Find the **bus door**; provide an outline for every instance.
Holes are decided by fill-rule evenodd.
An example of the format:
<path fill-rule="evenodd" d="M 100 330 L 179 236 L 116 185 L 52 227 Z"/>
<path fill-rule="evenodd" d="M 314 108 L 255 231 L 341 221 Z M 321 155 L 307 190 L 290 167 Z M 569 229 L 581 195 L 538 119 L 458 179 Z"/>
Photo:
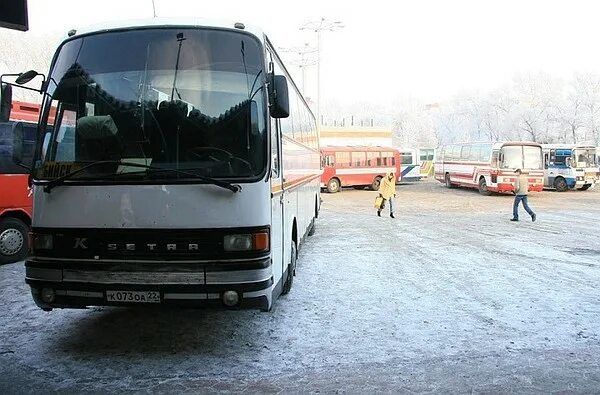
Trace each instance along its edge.
<path fill-rule="evenodd" d="M 283 187 L 281 144 L 280 121 L 276 119 L 271 119 L 271 210 L 272 214 L 270 235 L 271 239 L 272 261 L 273 279 L 276 284 L 282 276 L 284 264 L 283 245 L 284 206 L 283 201 L 284 198 Z"/>
<path fill-rule="evenodd" d="M 498 174 L 501 163 L 500 152 L 499 150 L 494 150 L 493 152 L 492 150 L 491 163 L 491 182 L 495 184 L 496 183 L 498 182 Z"/>

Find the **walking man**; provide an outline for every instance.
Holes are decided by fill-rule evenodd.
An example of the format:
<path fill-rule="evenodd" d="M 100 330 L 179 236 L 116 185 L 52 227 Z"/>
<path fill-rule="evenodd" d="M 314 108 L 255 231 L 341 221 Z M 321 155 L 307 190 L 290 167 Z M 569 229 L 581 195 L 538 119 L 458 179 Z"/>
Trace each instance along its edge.
<path fill-rule="evenodd" d="M 515 197 L 513 205 L 513 217 L 510 221 L 519 221 L 519 217 L 518 213 L 519 203 L 522 202 L 524 208 L 531 217 L 533 222 L 537 221 L 536 220 L 536 215 L 533 211 L 528 204 L 528 179 L 527 175 L 522 174 L 521 169 L 517 169 L 515 172 L 517 176 L 515 184 Z"/>
<path fill-rule="evenodd" d="M 379 189 L 378 191 L 380 195 L 384 200 L 384 204 L 389 202 L 390 216 L 391 218 L 395 218 L 393 212 L 393 199 L 395 196 L 395 177 L 393 173 L 387 173 L 385 177 L 381 179 Z M 382 208 L 379 208 L 377 212 L 377 216 L 381 216 Z"/>

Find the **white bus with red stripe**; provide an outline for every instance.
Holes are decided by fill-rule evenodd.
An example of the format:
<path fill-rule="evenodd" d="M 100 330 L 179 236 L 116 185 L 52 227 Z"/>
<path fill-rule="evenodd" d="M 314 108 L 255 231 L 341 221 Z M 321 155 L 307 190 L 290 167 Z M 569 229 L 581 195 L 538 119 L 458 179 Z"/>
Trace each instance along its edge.
<path fill-rule="evenodd" d="M 395 173 L 398 182 L 401 178 L 401 159 L 400 152 L 396 149 L 391 147 L 369 146 L 337 147 L 330 146 L 321 149 L 321 157 L 323 169 L 321 180 L 321 187 L 332 193 L 339 192 L 342 187 L 353 187 L 360 188 L 369 187 L 373 190 L 377 190 L 381 179 L 389 172 Z"/>
<path fill-rule="evenodd" d="M 544 174 L 543 167 L 542 148 L 540 144 L 532 142 L 498 142 L 488 143 L 469 143 L 449 145 L 441 148 L 435 165 L 435 176 L 438 181 L 445 183 L 447 187 L 464 187 L 478 189 L 481 194 L 488 195 L 494 192 L 514 192 L 514 186 L 516 179 L 515 170 L 520 169 L 529 176 L 529 191 L 542 191 Z"/>

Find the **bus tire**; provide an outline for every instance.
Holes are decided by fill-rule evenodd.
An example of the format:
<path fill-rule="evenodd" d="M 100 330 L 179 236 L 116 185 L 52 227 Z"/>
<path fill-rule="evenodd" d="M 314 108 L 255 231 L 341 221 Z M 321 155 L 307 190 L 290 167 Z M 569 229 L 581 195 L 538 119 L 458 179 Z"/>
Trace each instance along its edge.
<path fill-rule="evenodd" d="M 340 191 L 340 182 L 337 178 L 333 178 L 331 179 L 330 179 L 327 185 L 327 191 L 330 193 L 336 193 Z"/>
<path fill-rule="evenodd" d="M 583 187 L 578 188 L 578 190 L 585 191 L 589 189 L 591 185 L 592 184 L 587 184 L 585 185 L 581 186 Z"/>
<path fill-rule="evenodd" d="M 487 181 L 486 183 L 485 177 L 481 177 L 479 181 L 478 190 L 479 188 L 479 193 L 485 196 L 490 196 L 491 194 L 487 186 Z"/>
<path fill-rule="evenodd" d="M 371 185 L 371 189 L 374 191 L 378 191 L 379 189 L 380 184 L 382 177 L 380 176 L 376 176 L 378 177 L 375 177 Z"/>
<path fill-rule="evenodd" d="M 22 221 L 16 218 L 9 217 L 7 218 L 0 219 L 0 264 L 4 264 L 16 262 L 23 260 L 27 255 L 29 249 L 28 240 L 28 234 L 29 230 L 27 225 Z"/>
<path fill-rule="evenodd" d="M 287 269 L 287 273 L 286 277 L 285 282 L 282 289 L 282 294 L 284 295 L 289 293 L 292 287 L 293 283 L 293 278 L 295 274 L 296 265 L 297 257 L 297 249 L 296 244 L 292 239 L 291 248 L 291 253 L 290 262 Z"/>
<path fill-rule="evenodd" d="M 450 176 L 447 172 L 445 176 L 445 186 L 448 188 L 454 188 L 454 185 L 451 183 Z"/>
<path fill-rule="evenodd" d="M 568 185 L 566 181 L 563 177 L 557 177 L 554 182 L 554 186 L 557 191 L 560 192 L 564 192 L 568 190 Z"/>

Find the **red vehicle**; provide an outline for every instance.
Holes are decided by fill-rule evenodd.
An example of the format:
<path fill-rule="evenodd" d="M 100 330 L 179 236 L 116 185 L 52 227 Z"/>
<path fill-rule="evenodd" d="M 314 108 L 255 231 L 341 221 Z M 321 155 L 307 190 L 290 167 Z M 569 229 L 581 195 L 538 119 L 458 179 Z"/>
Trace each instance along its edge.
<path fill-rule="evenodd" d="M 401 163 L 399 151 L 394 148 L 377 146 L 373 147 L 363 146 L 355 146 L 351 147 L 325 147 L 321 149 L 322 165 L 324 169 L 321 179 L 321 187 L 332 193 L 339 192 L 341 187 L 350 186 L 358 188 L 369 187 L 373 190 L 378 190 L 381 178 L 388 172 L 393 172 L 396 177 L 396 182 L 400 181 L 401 175 Z"/>
<path fill-rule="evenodd" d="M 18 102 L 13 102 L 11 108 L 11 121 L 0 124 L 0 264 L 15 262 L 24 259 L 28 251 L 28 234 L 31 223 L 32 207 L 32 195 L 28 183 L 28 170 L 13 163 L 12 156 L 14 134 L 16 128 L 20 128 L 23 138 L 26 143 L 26 158 L 32 157 L 37 129 L 39 106 L 34 104 Z"/>

